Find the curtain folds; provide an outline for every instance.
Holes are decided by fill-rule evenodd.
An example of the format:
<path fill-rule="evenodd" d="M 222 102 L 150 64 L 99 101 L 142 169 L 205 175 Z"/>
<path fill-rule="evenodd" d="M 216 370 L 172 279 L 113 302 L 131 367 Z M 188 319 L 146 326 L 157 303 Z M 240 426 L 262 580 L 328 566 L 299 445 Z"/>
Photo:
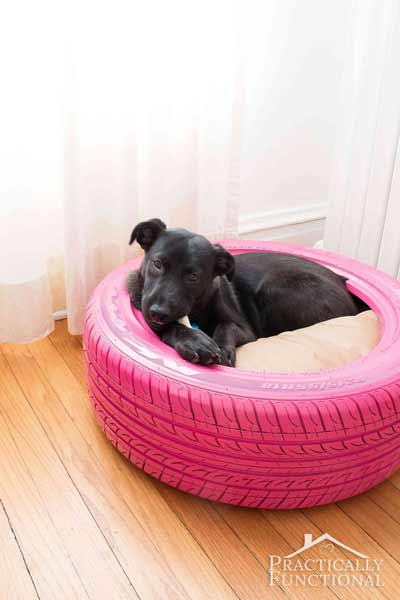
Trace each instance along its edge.
<path fill-rule="evenodd" d="M 138 251 L 128 245 L 131 230 L 138 221 L 160 216 L 169 225 L 191 228 L 214 239 L 237 235 L 240 186 L 242 180 L 241 210 L 252 197 L 250 212 L 260 219 L 272 207 L 283 211 L 326 200 L 327 173 L 332 172 L 331 200 L 324 241 L 325 247 L 354 256 L 400 277 L 400 237 L 396 231 L 400 213 L 400 82 L 398 71 L 400 52 L 400 3 L 396 0 L 341 0 L 326 11 L 317 0 L 308 0 L 300 6 L 295 0 L 257 0 L 252 5 L 241 0 L 179 0 L 49 1 L 13 0 L 0 23 L 0 70 L 2 81 L 0 120 L 0 341 L 27 342 L 46 336 L 54 326 L 54 312 L 67 308 L 69 332 L 76 334 L 82 331 L 85 306 L 95 285 L 111 270 Z M 336 84 L 343 70 L 341 115 L 338 123 L 335 161 L 331 152 L 337 111 Z M 332 94 L 313 94 L 329 86 Z M 342 51 L 346 31 L 348 47 Z"/>
<path fill-rule="evenodd" d="M 400 237 L 397 230 L 400 214 L 400 82 L 398 75 L 400 62 L 400 4 L 395 0 L 362 0 L 354 3 L 352 24 L 349 31 L 348 56 L 343 79 L 342 100 L 342 110 L 336 147 L 336 159 L 332 174 L 332 188 L 329 212 L 325 228 L 324 247 L 359 259 L 400 278 Z"/>
<path fill-rule="evenodd" d="M 111 270 L 136 252 L 127 245 L 131 230 L 137 221 L 158 216 L 167 223 L 196 230 L 212 238 L 231 237 L 237 234 L 243 84 L 236 2 L 228 0 L 218 2 L 138 1 L 63 3 L 61 13 L 49 2 L 39 2 L 30 8 L 32 21 L 38 22 L 34 11 L 45 11 L 47 28 L 31 28 L 28 16 L 21 25 L 18 2 L 10 10 L 9 36 L 2 40 L 8 55 L 16 56 L 17 78 L 14 61 L 3 82 L 10 104 L 0 142 L 3 152 L 12 150 L 5 176 L 4 203 L 0 214 L 8 232 L 0 241 L 3 258 L 0 270 L 0 341 L 32 341 L 48 334 L 53 326 L 53 311 L 63 307 L 54 304 L 54 286 L 49 265 L 63 263 L 68 326 L 72 334 L 82 333 L 85 306 L 94 287 Z M 25 41 L 23 45 L 15 35 L 15 26 Z M 11 255 L 14 267 L 6 261 Z"/>

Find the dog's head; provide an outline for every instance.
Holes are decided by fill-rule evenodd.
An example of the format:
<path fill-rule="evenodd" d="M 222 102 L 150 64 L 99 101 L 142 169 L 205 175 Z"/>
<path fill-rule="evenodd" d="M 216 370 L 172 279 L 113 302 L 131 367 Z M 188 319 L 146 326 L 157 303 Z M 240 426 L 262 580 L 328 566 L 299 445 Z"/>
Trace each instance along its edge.
<path fill-rule="evenodd" d="M 200 305 L 210 295 L 215 277 L 225 275 L 231 280 L 234 273 L 234 260 L 231 254 L 219 245 L 213 245 L 206 238 L 183 229 L 167 229 L 165 224 L 159 218 L 139 223 L 131 233 L 130 245 L 136 240 L 145 251 L 145 256 L 140 270 L 144 281 L 141 306 L 144 317 L 153 330 L 160 331 L 169 323 L 190 314 L 193 308 Z"/>

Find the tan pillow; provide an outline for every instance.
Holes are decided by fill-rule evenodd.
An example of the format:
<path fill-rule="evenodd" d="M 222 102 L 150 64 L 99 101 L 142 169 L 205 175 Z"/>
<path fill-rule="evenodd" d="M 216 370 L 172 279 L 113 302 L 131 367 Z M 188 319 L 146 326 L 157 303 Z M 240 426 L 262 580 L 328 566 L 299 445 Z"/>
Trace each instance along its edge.
<path fill-rule="evenodd" d="M 380 336 L 379 321 L 377 315 L 371 310 L 352 317 L 343 317 L 330 320 L 305 328 L 294 331 L 285 332 L 269 338 L 262 338 L 256 341 L 244 345 L 237 349 L 237 358 L 236 367 L 246 370 L 268 371 L 292 373 L 299 372 L 316 371 L 335 368 L 352 362 L 368 353 L 378 343 Z"/>

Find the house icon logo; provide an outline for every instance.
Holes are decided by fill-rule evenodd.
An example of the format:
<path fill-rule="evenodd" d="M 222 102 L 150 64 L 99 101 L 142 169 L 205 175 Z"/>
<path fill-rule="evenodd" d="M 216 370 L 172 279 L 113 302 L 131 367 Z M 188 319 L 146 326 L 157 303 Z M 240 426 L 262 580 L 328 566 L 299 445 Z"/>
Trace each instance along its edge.
<path fill-rule="evenodd" d="M 324 533 L 316 538 L 310 533 L 305 533 L 303 545 L 296 550 L 284 556 L 270 555 L 269 559 L 268 582 L 270 586 L 278 585 L 282 588 L 293 586 L 318 587 L 359 587 L 378 588 L 383 587 L 381 572 L 383 560 L 371 558 L 366 554 L 338 540 L 328 533 Z"/>
<path fill-rule="evenodd" d="M 322 542 L 328 541 L 331 544 L 333 544 L 351 553 L 360 558 L 367 559 L 368 556 L 344 544 L 333 537 L 329 534 L 325 533 L 318 537 L 313 540 L 313 535 L 307 532 L 304 536 L 304 543 L 302 547 L 292 553 L 285 556 L 286 560 L 294 557 L 313 547 L 318 545 Z"/>

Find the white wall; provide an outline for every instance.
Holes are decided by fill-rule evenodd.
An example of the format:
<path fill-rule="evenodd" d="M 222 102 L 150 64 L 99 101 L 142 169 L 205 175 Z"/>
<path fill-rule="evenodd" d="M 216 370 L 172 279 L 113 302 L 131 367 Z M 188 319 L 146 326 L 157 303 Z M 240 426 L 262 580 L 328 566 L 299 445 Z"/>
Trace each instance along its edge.
<path fill-rule="evenodd" d="M 242 237 L 294 237 L 287 226 L 300 222 L 312 224 L 309 235 L 304 238 L 304 225 L 300 241 L 311 243 L 322 236 L 323 217 L 325 216 L 341 90 L 341 83 L 352 2 L 345 0 L 331 2 L 316 0 L 273 0 L 275 1 L 247 3 L 246 26 L 245 85 L 246 95 L 243 134 L 243 154 L 240 215 Z M 277 230 L 283 226 L 282 236 Z M 265 231 L 272 226 L 275 231 Z"/>

